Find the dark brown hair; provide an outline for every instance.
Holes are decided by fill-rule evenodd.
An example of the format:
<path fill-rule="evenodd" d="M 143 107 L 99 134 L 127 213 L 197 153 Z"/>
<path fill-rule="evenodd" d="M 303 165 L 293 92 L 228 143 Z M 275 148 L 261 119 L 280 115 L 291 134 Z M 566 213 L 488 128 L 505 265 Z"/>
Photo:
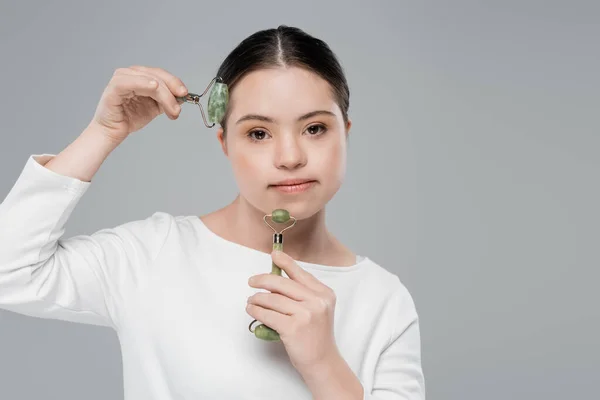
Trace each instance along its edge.
<path fill-rule="evenodd" d="M 278 27 L 259 31 L 251 35 L 238 44 L 225 59 L 219 68 L 217 74 L 228 86 L 231 91 L 239 80 L 247 74 L 258 69 L 278 67 L 289 67 L 294 66 L 304 68 L 318 75 L 330 84 L 334 98 L 341 110 L 345 122 L 348 122 L 349 96 L 349 89 L 343 69 L 334 53 L 325 42 L 308 34 L 299 28 L 281 25 Z M 230 112 L 228 108 L 220 126 L 226 131 L 226 122 Z"/>

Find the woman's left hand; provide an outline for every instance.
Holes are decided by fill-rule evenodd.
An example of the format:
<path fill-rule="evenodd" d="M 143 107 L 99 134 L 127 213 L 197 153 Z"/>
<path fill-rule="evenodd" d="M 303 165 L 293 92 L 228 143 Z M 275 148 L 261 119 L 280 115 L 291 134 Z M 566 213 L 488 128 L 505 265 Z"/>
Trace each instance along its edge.
<path fill-rule="evenodd" d="M 264 289 L 272 293 L 259 292 L 249 297 L 247 311 L 250 316 L 278 332 L 293 365 L 300 373 L 309 372 L 312 368 L 326 365 L 339 355 L 334 335 L 333 327 L 336 298 L 334 291 L 322 283 L 314 276 L 300 267 L 290 256 L 280 251 L 273 251 L 271 260 L 285 272 L 289 278 L 268 273 L 256 275 L 249 279 L 249 286 Z"/>

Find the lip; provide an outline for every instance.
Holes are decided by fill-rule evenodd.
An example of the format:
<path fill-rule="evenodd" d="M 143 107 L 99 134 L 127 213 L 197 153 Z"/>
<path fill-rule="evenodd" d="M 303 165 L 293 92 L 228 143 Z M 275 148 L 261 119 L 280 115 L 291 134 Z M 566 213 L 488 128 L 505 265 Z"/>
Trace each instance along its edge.
<path fill-rule="evenodd" d="M 271 187 L 278 191 L 285 193 L 298 193 L 303 192 L 311 188 L 316 182 L 315 180 L 299 179 L 289 179 L 280 182 L 276 184 L 271 185 Z"/>
<path fill-rule="evenodd" d="M 310 182 L 315 182 L 313 181 L 315 180 L 311 179 L 295 178 L 297 179 L 287 179 L 273 184 L 270 186 L 287 186 L 298 185 Z"/>

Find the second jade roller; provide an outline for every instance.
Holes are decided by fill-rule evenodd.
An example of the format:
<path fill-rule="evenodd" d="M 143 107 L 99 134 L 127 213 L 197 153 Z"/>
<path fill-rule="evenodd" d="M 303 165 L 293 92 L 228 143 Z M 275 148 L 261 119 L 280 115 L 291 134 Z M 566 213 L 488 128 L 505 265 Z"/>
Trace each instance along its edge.
<path fill-rule="evenodd" d="M 263 219 L 266 224 L 274 230 L 273 239 L 273 250 L 283 251 L 283 232 L 288 229 L 294 226 L 296 222 L 296 219 L 290 215 L 288 211 L 284 209 L 276 209 L 270 215 L 265 215 Z M 258 320 L 254 320 L 250 323 L 249 328 L 250 332 L 254 333 L 257 338 L 267 341 L 279 341 L 281 336 L 273 329 L 263 324 L 258 325 L 253 331 L 251 326 Z M 266 221 L 269 217 L 273 223 L 279 224 L 283 224 L 293 220 L 292 224 L 283 229 L 279 232 L 270 224 Z M 271 274 L 282 276 L 282 270 L 272 260 L 271 270 Z"/>

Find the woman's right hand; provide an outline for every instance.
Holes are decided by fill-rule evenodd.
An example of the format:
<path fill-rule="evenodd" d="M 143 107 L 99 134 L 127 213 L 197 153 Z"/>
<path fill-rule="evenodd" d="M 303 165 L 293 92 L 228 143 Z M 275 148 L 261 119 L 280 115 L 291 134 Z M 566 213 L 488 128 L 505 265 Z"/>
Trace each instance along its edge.
<path fill-rule="evenodd" d="M 177 119 L 181 110 L 180 103 L 176 97 L 182 97 L 188 94 L 187 88 L 180 79 L 161 68 L 138 66 L 132 66 L 128 68 L 120 68 L 116 70 L 102 95 L 91 124 L 101 128 L 110 139 L 120 143 L 130 134 L 142 128 L 163 112 L 172 120 Z"/>

